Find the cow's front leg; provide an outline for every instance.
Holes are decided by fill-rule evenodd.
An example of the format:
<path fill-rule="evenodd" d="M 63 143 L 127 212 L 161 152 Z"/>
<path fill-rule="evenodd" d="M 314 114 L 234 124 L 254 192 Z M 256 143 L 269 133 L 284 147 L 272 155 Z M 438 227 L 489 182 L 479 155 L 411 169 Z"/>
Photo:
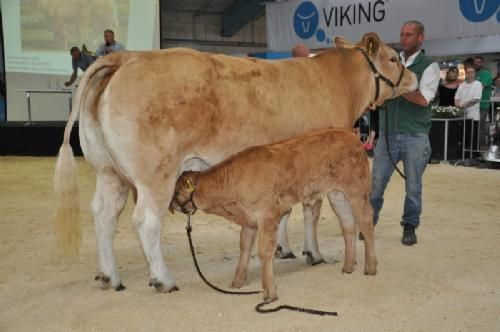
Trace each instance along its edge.
<path fill-rule="evenodd" d="M 322 199 L 318 199 L 320 200 L 315 201 L 313 205 L 307 203 L 303 204 L 304 224 L 305 229 L 304 236 L 304 249 L 303 254 L 306 255 L 306 262 L 311 265 L 316 265 L 325 262 L 322 256 L 319 251 L 319 247 L 317 237 L 317 226 L 320 214 L 322 203 Z"/>
<path fill-rule="evenodd" d="M 248 226 L 243 226 L 240 232 L 240 256 L 238 265 L 232 282 L 231 287 L 240 288 L 245 285 L 247 279 L 249 263 L 254 242 L 256 236 L 257 230 L 256 228 L 252 228 Z"/>
<path fill-rule="evenodd" d="M 287 226 L 288 220 L 291 213 L 291 209 L 285 213 L 281 218 L 279 223 L 278 234 L 278 242 L 275 253 L 275 257 L 282 259 L 295 259 L 296 257 L 290 247 L 288 239 Z"/>
<path fill-rule="evenodd" d="M 99 261 L 99 271 L 95 278 L 101 288 L 104 289 L 113 288 L 118 291 L 126 289 L 121 282 L 117 272 L 116 265 L 113 253 L 113 247 L 112 242 L 117 220 L 125 205 L 127 199 L 129 188 L 114 172 L 110 172 L 98 173 L 96 179 L 96 190 L 91 204 L 91 208 L 94 219 Z"/>
<path fill-rule="evenodd" d="M 174 280 L 170 276 L 162 255 L 160 245 L 160 225 L 163 215 L 159 211 L 161 210 L 146 199 L 149 197 L 154 197 L 154 195 L 146 194 L 139 191 L 137 204 L 133 214 L 133 221 L 138 231 L 145 256 L 149 264 L 150 276 L 150 280 L 149 285 L 155 287 L 158 292 L 170 292 L 178 290 Z"/>
<path fill-rule="evenodd" d="M 276 247 L 277 238 L 276 234 L 277 230 L 277 219 L 268 218 L 259 224 L 259 257 L 261 261 L 261 269 L 262 285 L 264 292 L 264 301 L 273 301 L 278 299 L 275 281 L 274 280 L 272 260 L 274 256 L 273 253 Z"/>

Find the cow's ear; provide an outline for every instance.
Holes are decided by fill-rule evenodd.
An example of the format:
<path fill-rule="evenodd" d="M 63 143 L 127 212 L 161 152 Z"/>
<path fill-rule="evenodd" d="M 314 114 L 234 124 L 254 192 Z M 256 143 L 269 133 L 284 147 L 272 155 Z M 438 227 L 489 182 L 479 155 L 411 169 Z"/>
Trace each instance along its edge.
<path fill-rule="evenodd" d="M 364 35 L 361 42 L 363 48 L 367 51 L 368 55 L 372 56 L 377 54 L 379 50 L 381 42 L 379 36 L 375 33 L 371 32 Z"/>
<path fill-rule="evenodd" d="M 189 178 L 186 178 L 185 182 L 187 187 L 189 191 L 189 192 L 193 192 L 195 191 L 195 187 L 191 178 L 187 177 Z"/>
<path fill-rule="evenodd" d="M 335 44 L 337 48 L 353 48 L 354 46 L 350 41 L 343 37 L 339 36 L 338 36 L 336 37 L 335 38 Z"/>

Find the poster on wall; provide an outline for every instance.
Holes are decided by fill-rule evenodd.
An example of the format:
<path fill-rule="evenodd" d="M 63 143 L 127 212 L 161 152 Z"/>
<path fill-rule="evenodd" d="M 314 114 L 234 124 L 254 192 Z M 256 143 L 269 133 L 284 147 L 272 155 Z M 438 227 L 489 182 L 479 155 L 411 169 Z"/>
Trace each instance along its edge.
<path fill-rule="evenodd" d="M 436 40 L 461 37 L 476 37 L 500 34 L 500 0 L 421 0 L 417 1 L 409 0 L 292 0 L 281 2 L 266 3 L 266 23 L 268 46 L 271 51 L 286 51 L 291 49 L 295 44 L 302 43 L 313 49 L 319 49 L 333 46 L 334 36 L 343 36 L 353 41 L 359 40 L 364 33 L 372 31 L 378 33 L 385 42 L 392 43 L 399 41 L 399 28 L 405 21 L 417 20 L 423 23 L 426 29 L 426 40 Z"/>

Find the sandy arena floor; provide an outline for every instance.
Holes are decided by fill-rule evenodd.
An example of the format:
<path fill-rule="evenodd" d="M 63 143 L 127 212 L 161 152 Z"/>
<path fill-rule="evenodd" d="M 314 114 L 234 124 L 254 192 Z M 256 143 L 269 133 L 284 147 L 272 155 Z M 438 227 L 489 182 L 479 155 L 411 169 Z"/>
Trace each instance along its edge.
<path fill-rule="evenodd" d="M 376 247 L 379 263 L 377 277 L 363 276 L 363 245 L 358 242 L 358 266 L 352 275 L 342 275 L 343 241 L 339 235 L 338 222 L 328 205 L 324 204 L 319 230 L 320 247 L 327 264 L 309 267 L 302 256 L 294 260 L 275 260 L 275 272 L 280 300 L 275 304 L 289 304 L 339 312 L 339 317 L 322 317 L 287 311 L 264 315 L 254 312 L 254 307 L 261 299 L 261 295 L 233 296 L 219 294 L 205 286 L 196 273 L 191 259 L 185 231 L 185 218 L 180 215 L 171 216 L 163 223 L 162 238 L 164 257 L 181 291 L 170 294 L 156 294 L 148 285 L 148 271 L 131 218 L 133 204 L 129 201 L 120 221 L 115 239 L 115 251 L 122 280 L 127 287 L 125 292 L 100 291 L 93 280 L 97 267 L 95 237 L 89 206 L 94 186 L 94 174 L 83 159 L 79 157 L 79 178 L 84 227 L 80 261 L 60 265 L 53 257 L 53 211 L 52 178 L 55 158 L 26 158 L 0 157 L 0 331 L 322 331 L 500 331 L 500 171 L 430 164 L 426 172 L 424 188 L 424 210 L 416 247 L 405 247 L 400 243 L 401 229 L 399 225 L 404 192 L 402 179 L 394 176 L 388 189 L 380 223 L 376 229 Z M 238 257 L 238 228 L 219 218 L 198 213 L 194 217 L 194 240 L 202 270 L 213 283 L 222 286 L 229 285 Z M 301 252 L 303 231 L 301 208 L 295 207 L 288 234 L 297 255 Z M 251 264 L 250 280 L 246 290 L 260 290 L 259 259 L 254 257 Z"/>

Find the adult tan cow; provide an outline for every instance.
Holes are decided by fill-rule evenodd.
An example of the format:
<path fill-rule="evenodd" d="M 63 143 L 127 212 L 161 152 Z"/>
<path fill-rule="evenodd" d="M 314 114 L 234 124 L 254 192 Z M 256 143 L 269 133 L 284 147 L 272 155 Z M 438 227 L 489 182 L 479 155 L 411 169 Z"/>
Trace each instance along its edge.
<path fill-rule="evenodd" d="M 240 288 L 246 281 L 249 260 L 256 233 L 258 233 L 258 250 L 261 263 L 261 275 L 264 292 L 264 300 L 276 300 L 277 296 L 272 264 L 277 238 L 276 234 L 280 217 L 294 205 L 301 202 L 305 205 L 311 205 L 326 194 L 332 207 L 339 218 L 345 243 L 345 255 L 343 272 L 349 273 L 353 271 L 355 263 L 356 225 L 360 228 L 365 237 L 365 275 L 376 275 L 376 259 L 373 234 L 373 210 L 369 201 L 371 186 L 368 157 L 359 139 L 350 129 L 329 128 L 316 130 L 278 143 L 249 148 L 205 171 L 199 172 L 185 172 L 178 179 L 171 204 L 172 208 L 192 215 L 198 208 L 206 212 L 221 216 L 242 226 L 240 241 L 240 259 L 232 285 Z"/>
<path fill-rule="evenodd" d="M 91 205 L 94 218 L 99 256 L 99 273 L 97 278 L 102 288 L 123 289 L 117 270 L 112 248 L 112 241 L 117 219 L 125 205 L 129 188 L 134 187 L 138 193 L 133 218 L 150 270 L 150 282 L 158 291 L 167 292 L 178 288 L 168 271 L 160 249 L 160 222 L 168 210 L 178 172 L 186 162 L 194 158 L 202 159 L 209 165 L 214 165 L 233 154 L 250 146 L 261 145 L 292 137 L 312 129 L 328 127 L 350 127 L 370 104 L 381 105 L 385 99 L 416 89 L 417 83 L 416 77 L 399 63 L 396 52 L 381 42 L 376 34 L 368 32 L 356 46 L 341 38 L 336 39 L 337 48 L 324 51 L 313 58 L 298 58 L 280 61 L 258 60 L 203 53 L 187 49 L 177 49 L 147 52 L 121 52 L 112 54 L 96 61 L 85 73 L 76 94 L 73 111 L 67 124 L 55 171 L 55 190 L 58 204 L 56 212 L 57 233 L 64 250 L 74 249 L 79 241 L 78 210 L 74 159 L 69 142 L 71 129 L 79 113 L 80 142 L 85 156 L 96 172 L 96 190 Z"/>

